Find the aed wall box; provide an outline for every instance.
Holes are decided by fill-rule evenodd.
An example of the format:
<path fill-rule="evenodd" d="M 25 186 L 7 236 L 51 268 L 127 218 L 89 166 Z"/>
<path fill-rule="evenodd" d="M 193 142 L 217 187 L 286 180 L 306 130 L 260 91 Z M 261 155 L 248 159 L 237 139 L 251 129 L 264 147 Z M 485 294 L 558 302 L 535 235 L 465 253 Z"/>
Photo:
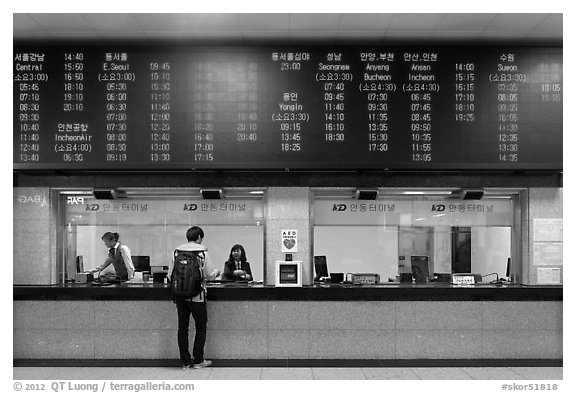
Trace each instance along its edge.
<path fill-rule="evenodd" d="M 276 270 L 275 287 L 302 287 L 302 261 L 276 261 Z"/>

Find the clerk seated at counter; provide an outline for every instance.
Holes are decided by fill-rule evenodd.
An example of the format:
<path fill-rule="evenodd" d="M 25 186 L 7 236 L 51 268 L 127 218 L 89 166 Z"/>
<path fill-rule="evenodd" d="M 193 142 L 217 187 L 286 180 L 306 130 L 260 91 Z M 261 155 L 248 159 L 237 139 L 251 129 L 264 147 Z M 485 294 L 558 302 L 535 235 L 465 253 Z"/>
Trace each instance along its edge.
<path fill-rule="evenodd" d="M 239 281 L 243 280 L 252 281 L 252 275 L 250 265 L 247 261 L 246 254 L 244 247 L 239 244 L 237 244 L 232 247 L 229 257 L 229 259 L 225 262 L 223 275 L 222 279 L 228 281 Z"/>
<path fill-rule="evenodd" d="M 123 281 L 128 281 L 134 277 L 135 268 L 132 262 L 130 249 L 125 245 L 119 242 L 119 234 L 117 233 L 106 232 L 102 237 L 104 244 L 109 250 L 108 255 L 104 263 L 91 270 L 92 273 L 99 273 L 100 276 L 103 270 L 112 265 L 114 269 L 116 277 Z M 107 276 L 114 276 L 109 273 L 106 273 Z"/>

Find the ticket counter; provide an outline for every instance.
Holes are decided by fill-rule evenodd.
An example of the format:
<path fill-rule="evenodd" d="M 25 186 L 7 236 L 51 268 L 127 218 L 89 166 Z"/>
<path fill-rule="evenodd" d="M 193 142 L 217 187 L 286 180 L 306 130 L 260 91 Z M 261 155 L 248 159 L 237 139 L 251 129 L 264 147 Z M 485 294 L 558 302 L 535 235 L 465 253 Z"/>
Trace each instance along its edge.
<path fill-rule="evenodd" d="M 561 219 L 562 190 L 555 188 L 530 188 L 521 190 L 515 203 L 505 198 L 503 203 L 514 205 L 505 215 L 510 216 L 510 250 L 514 263 L 510 282 L 491 286 L 492 276 L 475 286 L 457 287 L 447 283 L 394 283 L 396 270 L 381 274 L 381 285 L 314 284 L 313 255 L 325 253 L 330 271 L 366 271 L 375 263 L 373 258 L 365 259 L 366 265 L 342 266 L 329 250 L 322 250 L 322 230 L 317 231 L 320 190 L 303 187 L 266 187 L 257 198 L 247 198 L 242 220 L 228 232 L 226 222 L 192 221 L 183 201 L 166 198 L 153 198 L 146 212 L 114 210 L 95 214 L 78 204 L 68 204 L 68 195 L 61 190 L 34 188 L 15 188 L 14 327 L 14 359 L 25 361 L 48 359 L 174 359 L 177 354 L 175 309 L 164 284 L 134 282 L 95 288 L 87 284 L 74 283 L 69 279 L 75 265 L 65 258 L 70 226 L 66 220 L 77 215 L 95 228 L 85 231 L 77 224 L 76 233 L 92 233 L 94 256 L 103 249 L 99 239 L 103 228 L 118 229 L 121 215 L 151 215 L 158 219 L 160 230 L 132 224 L 130 230 L 122 230 L 132 248 L 149 247 L 150 254 L 168 258 L 168 250 L 182 242 L 188 225 L 198 222 L 206 228 L 220 231 L 206 238 L 223 238 L 220 233 L 234 233 L 221 256 L 212 253 L 212 259 L 223 263 L 227 252 L 238 236 L 250 235 L 256 245 L 247 253 L 259 284 L 213 284 L 209 289 L 207 354 L 216 359 L 360 359 L 386 360 L 435 359 L 551 360 L 562 361 L 562 285 L 541 274 L 541 269 L 562 269 L 559 265 L 533 253 L 535 240 L 526 232 L 544 218 L 550 225 Z M 273 265 L 287 255 L 282 250 L 282 234 L 285 229 L 296 230 L 298 235 L 297 249 L 290 254 L 304 266 L 301 288 L 275 288 Z M 40 239 L 33 250 L 26 250 L 18 239 L 32 235 Z M 198 204 L 225 204 L 236 203 L 234 197 L 216 202 L 197 199 Z M 167 223 L 171 217 L 186 217 L 177 227 Z M 75 255 L 90 255 L 78 241 Z M 162 239 L 166 249 L 149 246 L 157 239 Z M 162 204 L 162 214 L 153 213 L 152 203 Z M 142 229 L 143 240 L 128 237 Z M 96 203 L 122 204 L 128 201 L 111 200 Z M 117 224 L 102 221 L 100 217 L 113 217 Z M 355 230 L 345 222 L 338 230 Z M 348 199 L 347 206 L 366 202 Z M 172 204 L 181 207 L 171 213 Z M 402 240 L 399 229 L 394 238 Z M 332 244 L 342 248 L 343 241 Z M 388 216 L 377 218 L 388 221 Z"/>
<path fill-rule="evenodd" d="M 206 353 L 212 359 L 256 359 L 274 364 L 280 360 L 356 359 L 390 361 L 438 359 L 468 361 L 483 359 L 499 365 L 538 359 L 542 362 L 562 359 L 562 287 L 482 286 L 460 288 L 445 286 L 391 284 L 376 286 L 311 286 L 300 288 L 277 288 L 261 285 L 217 285 L 209 287 L 208 308 L 209 319 Z M 98 361 L 105 359 L 174 359 L 177 355 L 177 318 L 175 309 L 164 286 L 122 284 L 114 287 L 94 288 L 81 286 L 61 287 L 16 287 L 14 291 L 14 358 L 25 364 L 33 364 L 40 359 L 84 359 Z"/>

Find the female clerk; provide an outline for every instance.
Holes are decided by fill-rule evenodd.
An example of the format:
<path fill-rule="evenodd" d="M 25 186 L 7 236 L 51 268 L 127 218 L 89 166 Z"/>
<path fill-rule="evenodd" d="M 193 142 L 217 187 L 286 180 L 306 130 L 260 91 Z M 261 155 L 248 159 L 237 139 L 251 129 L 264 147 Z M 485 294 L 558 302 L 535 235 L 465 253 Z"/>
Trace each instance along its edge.
<path fill-rule="evenodd" d="M 232 247 L 229 258 L 225 263 L 223 277 L 224 280 L 232 280 L 236 281 L 241 280 L 246 280 L 250 281 L 253 279 L 249 262 L 247 262 L 246 253 L 242 245 L 237 244 Z"/>

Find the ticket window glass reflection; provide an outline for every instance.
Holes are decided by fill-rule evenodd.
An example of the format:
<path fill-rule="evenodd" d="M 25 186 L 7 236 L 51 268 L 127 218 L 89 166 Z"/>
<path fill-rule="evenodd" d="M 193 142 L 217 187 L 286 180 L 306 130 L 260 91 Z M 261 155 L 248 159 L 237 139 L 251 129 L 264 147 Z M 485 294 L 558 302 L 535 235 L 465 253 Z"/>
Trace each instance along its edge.
<path fill-rule="evenodd" d="M 398 261 L 399 259 L 398 276 L 402 273 L 413 273 L 415 266 L 413 266 L 413 260 L 426 260 L 429 266 L 427 270 L 429 279 L 431 277 L 429 273 L 433 273 L 434 259 L 433 239 L 434 229 L 429 227 L 399 227 L 398 234 Z M 401 266 L 400 261 L 405 261 L 404 266 Z"/>
<path fill-rule="evenodd" d="M 500 277 L 506 277 L 506 269 L 511 253 L 511 227 L 507 226 L 463 226 L 447 227 L 440 226 L 431 228 L 411 227 L 413 228 L 401 227 L 399 231 L 399 257 L 405 256 L 407 262 L 414 256 L 428 256 L 430 279 L 434 278 L 434 273 L 473 273 L 483 276 L 495 273 Z M 494 279 L 495 277 L 487 277 L 487 281 Z M 411 270 L 406 268 L 403 272 Z"/>
<path fill-rule="evenodd" d="M 208 248 L 212 264 L 209 268 L 216 268 L 222 271 L 234 243 L 243 245 L 250 263 L 254 280 L 263 280 L 264 254 L 263 205 L 261 198 L 241 199 L 243 198 L 225 199 L 214 202 L 198 199 L 166 196 L 166 198 L 128 198 L 120 200 L 97 200 L 86 196 L 82 205 L 67 205 L 62 228 L 64 233 L 63 260 L 67 278 L 73 278 L 78 270 L 78 260 L 81 260 L 83 270 L 88 271 L 103 263 L 109 251 L 100 239 L 105 232 L 117 232 L 120 236 L 119 241 L 130 248 L 132 256 L 149 257 L 151 266 L 169 266 L 172 260 L 174 248 L 187 242 L 186 232 L 189 227 L 196 225 L 201 226 L 205 233 L 204 245 Z"/>
<path fill-rule="evenodd" d="M 472 266 L 471 262 L 472 258 L 472 241 L 471 227 L 452 227 L 452 250 L 451 261 L 452 259 L 451 270 L 452 273 L 472 273 Z"/>
<path fill-rule="evenodd" d="M 471 248 L 471 272 L 485 276 L 482 281 L 493 281 L 496 277 L 490 274 L 496 273 L 499 278 L 507 277 L 508 263 L 508 258 L 511 258 L 512 252 L 512 241 L 511 243 L 512 229 L 510 226 L 492 226 L 488 227 L 472 227 L 470 236 Z"/>

